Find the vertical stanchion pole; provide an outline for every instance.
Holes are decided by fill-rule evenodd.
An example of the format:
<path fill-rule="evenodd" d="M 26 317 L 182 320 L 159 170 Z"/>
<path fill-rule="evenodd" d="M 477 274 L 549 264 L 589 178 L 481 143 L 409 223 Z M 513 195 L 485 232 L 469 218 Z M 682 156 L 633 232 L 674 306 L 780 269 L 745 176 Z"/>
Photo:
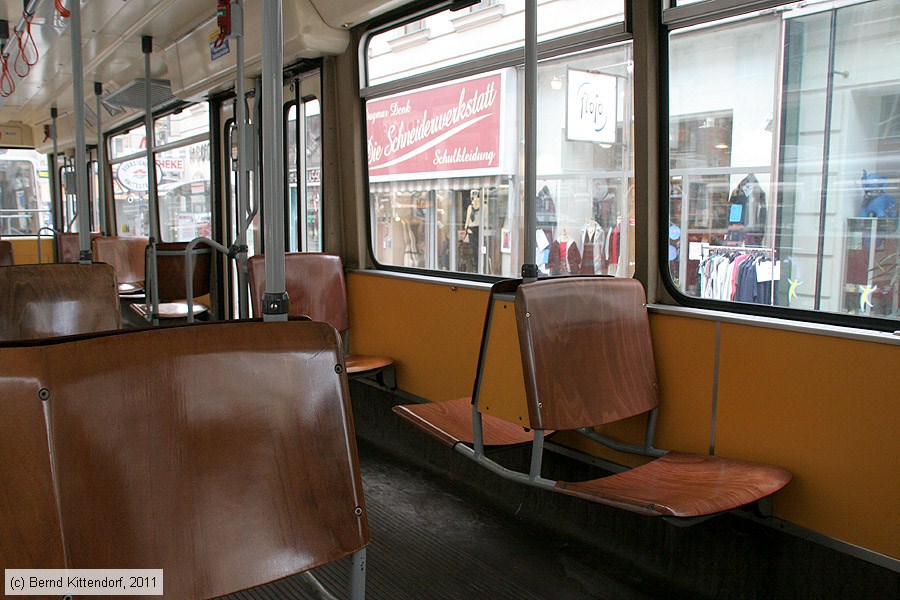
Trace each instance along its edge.
<path fill-rule="evenodd" d="M 263 183 L 264 197 L 266 290 L 262 300 L 264 321 L 287 321 L 288 296 L 285 290 L 284 261 L 284 221 L 283 110 L 283 67 L 282 44 L 283 39 L 282 0 L 263 0 L 262 94 L 263 110 L 263 132 L 265 136 L 263 151 L 264 179 Z"/>
<path fill-rule="evenodd" d="M 536 234 L 536 148 L 537 126 L 537 0 L 527 0 L 525 8 L 525 70 L 524 93 L 524 180 L 523 225 L 524 229 L 522 279 L 528 281 L 538 278 L 538 268 L 535 262 Z"/>
<path fill-rule="evenodd" d="M 80 2 L 72 2 L 70 9 L 70 26 L 73 84 L 73 92 L 75 135 L 75 164 L 76 186 L 76 202 L 79 218 L 78 226 L 79 252 L 79 263 L 92 263 L 92 257 L 90 231 L 90 219 L 91 213 L 88 195 L 86 147 L 84 119 L 84 83 L 83 70 L 80 7 Z"/>
<path fill-rule="evenodd" d="M 235 223 L 237 228 L 238 294 L 239 318 L 249 318 L 249 304 L 247 280 L 248 267 L 247 228 L 251 225 L 248 219 L 249 207 L 249 173 L 252 169 L 253 163 L 252 140 L 249 135 L 244 74 L 244 33 L 243 0 L 237 0 L 232 16 L 232 29 L 236 42 L 236 86 L 235 117 L 238 152 L 237 164 L 238 168 L 236 176 L 237 184 L 236 188 L 237 202 Z"/>
<path fill-rule="evenodd" d="M 102 131 L 102 116 L 101 107 L 102 83 L 98 82 L 94 82 L 94 90 L 96 101 L 97 154 L 98 176 L 97 202 L 99 203 L 99 217 L 100 221 L 99 226 L 102 233 L 108 235 L 111 233 L 108 229 L 107 207 L 105 199 L 105 150 Z"/>
<path fill-rule="evenodd" d="M 150 272 L 145 274 L 145 279 L 149 280 L 151 284 L 148 291 L 150 307 L 150 320 L 155 326 L 159 321 L 159 299 L 158 276 L 155 257 L 155 246 L 159 238 L 159 229 L 158 208 L 156 184 L 156 169 L 153 151 L 155 139 L 154 121 L 152 111 L 151 66 L 150 56 L 152 52 L 152 36 L 142 36 L 141 40 L 144 57 L 145 85 L 145 139 L 148 185 L 148 201 L 150 233 L 150 244 L 153 255 L 148 266 Z"/>
<path fill-rule="evenodd" d="M 56 232 L 60 232 L 64 231 L 65 219 L 63 199 L 58 161 L 57 121 L 58 115 L 58 108 L 54 106 L 50 108 L 51 122 L 51 134 L 53 145 L 53 152 L 52 159 L 49 164 L 50 172 L 50 179 L 52 199 L 53 223 L 53 228 Z M 59 254 L 58 241 L 58 236 L 54 236 L 55 247 L 58 261 Z"/>

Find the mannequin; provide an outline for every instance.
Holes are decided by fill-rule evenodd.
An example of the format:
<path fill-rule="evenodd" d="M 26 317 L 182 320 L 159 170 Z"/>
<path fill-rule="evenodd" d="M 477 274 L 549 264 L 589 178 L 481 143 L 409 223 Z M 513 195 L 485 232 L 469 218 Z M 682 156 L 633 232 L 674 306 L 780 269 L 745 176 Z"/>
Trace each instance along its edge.
<path fill-rule="evenodd" d="M 567 263 L 568 250 L 571 239 L 568 235 L 567 230 L 563 229 L 559 236 L 556 238 L 559 245 L 560 261 L 560 270 L 562 274 L 568 272 Z"/>
<path fill-rule="evenodd" d="M 408 219 L 402 219 L 401 224 L 404 240 L 404 266 L 417 267 L 421 267 L 421 255 L 419 254 L 418 243 L 415 229 L 416 225 Z"/>
<path fill-rule="evenodd" d="M 470 190 L 470 202 L 466 209 L 464 225 L 465 236 L 457 243 L 457 270 L 464 272 L 477 272 L 479 256 L 479 231 L 481 220 L 480 211 L 482 207 L 481 190 Z"/>
<path fill-rule="evenodd" d="M 467 209 L 465 221 L 465 227 L 468 235 L 473 227 L 477 229 L 479 212 L 482 205 L 480 193 L 478 190 L 472 190 L 471 194 L 471 201 Z"/>

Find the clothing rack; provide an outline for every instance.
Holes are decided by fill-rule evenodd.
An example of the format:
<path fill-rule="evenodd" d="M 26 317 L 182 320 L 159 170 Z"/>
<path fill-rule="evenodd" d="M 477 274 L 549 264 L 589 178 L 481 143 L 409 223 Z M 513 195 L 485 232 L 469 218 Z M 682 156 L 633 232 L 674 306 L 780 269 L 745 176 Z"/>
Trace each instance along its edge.
<path fill-rule="evenodd" d="M 735 246 L 713 245 L 703 243 L 700 250 L 705 254 L 708 254 L 710 249 L 719 250 L 723 250 L 735 252 L 744 252 L 749 253 L 760 252 L 769 254 L 774 257 L 776 250 L 773 248 L 750 246 Z"/>

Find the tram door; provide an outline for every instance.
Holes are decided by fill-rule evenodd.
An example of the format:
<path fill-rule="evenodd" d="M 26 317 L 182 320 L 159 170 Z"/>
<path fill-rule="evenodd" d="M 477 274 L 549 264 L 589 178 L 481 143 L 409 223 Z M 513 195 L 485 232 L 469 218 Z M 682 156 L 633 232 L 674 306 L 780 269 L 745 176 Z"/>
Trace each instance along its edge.
<path fill-rule="evenodd" d="M 224 212 L 226 218 L 224 239 L 226 244 L 236 243 L 239 230 L 245 230 L 248 257 L 262 251 L 261 233 L 262 229 L 262 218 L 258 200 L 257 178 L 258 166 L 254 161 L 257 134 L 250 128 L 247 133 L 249 140 L 247 146 L 250 150 L 246 153 L 251 157 L 245 185 L 247 197 L 247 211 L 240 211 L 238 205 L 238 196 L 240 184 L 238 170 L 241 165 L 239 161 L 241 153 L 236 123 L 236 99 L 223 102 L 219 107 L 220 135 L 222 152 L 221 160 L 217 163 L 221 166 L 221 180 L 223 184 Z M 226 303 L 231 317 L 239 317 L 238 270 L 238 262 L 230 259 L 227 263 L 227 298 Z M 255 108 L 255 97 L 252 92 L 248 92 L 245 105 L 247 117 L 252 124 L 259 121 Z"/>
<path fill-rule="evenodd" d="M 322 205 L 321 172 L 322 168 L 320 86 L 320 75 L 318 71 L 301 73 L 285 86 L 285 171 L 287 179 L 286 192 L 286 251 L 322 252 Z"/>
<path fill-rule="evenodd" d="M 79 224 L 76 193 L 76 169 L 73 157 L 61 154 L 57 163 L 58 168 L 57 175 L 60 184 L 58 193 L 61 194 L 63 215 L 55 229 L 62 232 L 77 232 Z M 95 147 L 89 147 L 87 153 L 87 162 L 86 171 L 88 175 L 88 197 L 91 210 L 90 221 L 90 231 L 95 232 L 101 231 L 101 203 L 99 198 L 98 169 L 97 153 Z"/>
<path fill-rule="evenodd" d="M 284 111 L 285 235 L 285 247 L 287 251 L 322 251 L 321 161 L 320 74 L 317 70 L 299 74 L 286 81 L 283 89 Z M 220 105 L 220 117 L 223 154 L 222 166 L 227 219 L 226 237 L 230 242 L 236 239 L 239 227 L 249 223 L 246 235 L 249 256 L 263 252 L 262 227 L 262 208 L 257 198 L 259 194 L 257 174 L 261 173 L 259 165 L 254 164 L 249 175 L 249 212 L 241 215 L 237 203 L 239 155 L 238 139 L 235 123 L 235 105 L 231 100 Z M 229 261 L 229 307 L 233 316 L 239 315 L 237 261 Z M 260 119 L 256 111 L 255 98 L 251 92 L 247 99 L 247 114 L 252 124 Z"/>

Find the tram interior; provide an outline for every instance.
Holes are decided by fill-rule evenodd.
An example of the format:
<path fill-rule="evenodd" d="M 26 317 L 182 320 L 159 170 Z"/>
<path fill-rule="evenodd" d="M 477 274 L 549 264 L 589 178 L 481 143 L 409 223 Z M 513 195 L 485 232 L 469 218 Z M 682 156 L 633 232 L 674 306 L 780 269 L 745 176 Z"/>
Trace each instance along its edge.
<path fill-rule="evenodd" d="M 528 443 L 485 448 L 491 467 L 416 430 L 395 414 L 395 406 L 479 397 L 476 419 L 502 419 L 527 438 L 540 429 L 540 409 L 529 410 L 520 351 L 521 334 L 513 295 L 490 293 L 490 284 L 519 268 L 516 197 L 525 193 L 513 176 L 490 170 L 459 177 L 366 176 L 366 113 L 409 91 L 388 81 L 360 85 L 364 35 L 403 17 L 401 48 L 414 48 L 422 32 L 411 18 L 445 6 L 469 19 L 470 1 L 334 0 L 183 2 L 176 0 L 88 0 L 75 7 L 63 0 L 2 1 L 0 14 L 0 134 L 0 390 L 0 479 L 14 482 L 0 502 L 0 568 L 157 568 L 169 563 L 173 598 L 439 600 L 900 598 L 896 465 L 897 343 L 844 330 L 832 337 L 760 317 L 736 318 L 676 304 L 655 275 L 652 209 L 633 200 L 649 188 L 638 146 L 627 146 L 635 132 L 619 124 L 608 138 L 566 158 L 598 173 L 588 184 L 563 169 L 536 180 L 538 251 L 601 226 L 615 232 L 622 252 L 589 277 L 634 276 L 650 294 L 638 304 L 649 339 L 643 358 L 659 370 L 660 447 L 775 466 L 782 479 L 752 502 L 698 519 L 663 519 L 629 502 L 595 502 L 559 492 L 545 481 L 583 481 L 635 472 L 645 462 L 548 429 L 541 465 Z M 714 110 L 673 118 L 678 144 L 671 159 L 670 224 L 684 224 L 684 246 L 703 228 L 729 229 L 729 169 L 734 116 Z M 655 43 L 646 30 L 615 34 L 613 82 L 630 77 Z M 885 225 L 871 217 L 862 218 L 854 261 L 888 261 L 893 247 L 874 244 Z M 885 289 L 867 309 L 862 279 L 829 300 L 846 312 L 897 311 Z M 674 245 L 666 268 L 687 295 L 701 296 L 695 258 Z M 766 237 L 768 173 L 753 177 L 747 232 Z M 544 356 L 542 366 L 570 377 L 590 368 L 599 344 L 578 357 Z M 597 427 L 640 445 L 643 427 L 657 424 L 634 411 L 619 423 Z M 333 259 L 338 272 L 313 265 L 294 289 L 283 271 L 305 253 Z M 686 140 L 709 136 L 718 162 L 709 176 L 691 161 Z M 577 31 L 567 78 L 595 76 Z M 519 55 L 486 76 L 513 98 Z M 515 133 L 505 128 L 504 168 L 516 170 L 520 155 Z M 127 480 L 117 469 L 153 470 L 158 487 Z M 283 311 L 284 305 L 324 291 L 323 306 Z M 246 107 L 234 97 L 247 91 L 255 130 L 234 125 Z M 265 125 L 291 123 L 286 141 L 269 142 Z M 838 371 L 866 369 L 870 361 L 887 366 L 858 381 Z M 706 209 L 688 208 L 687 197 L 701 191 L 712 199 Z M 627 14 L 658 15 L 638 0 L 626 0 Z M 274 49 L 265 26 L 275 20 L 283 33 Z M 523 473 L 531 485 L 497 475 L 498 468 Z M 92 526 L 129 542 L 94 540 Z M 28 525 L 38 508 L 49 510 L 48 523 Z M 571 327 L 598 327 L 596 310 Z M 557 145 L 573 141 L 545 122 Z M 291 156 L 292 168 L 259 169 Z M 469 402 L 464 402 L 463 429 L 471 433 Z M 26 149 L 52 156 L 52 164 L 22 153 Z M 223 13 L 240 29 L 224 34 Z M 517 114 L 504 114 L 503 128 L 516 126 Z M 439 86 L 424 73 L 416 85 Z M 547 259 L 538 273 L 555 276 Z M 267 94 L 286 104 L 266 107 Z M 788 360 L 771 360 L 777 346 Z M 263 333 L 276 320 L 278 336 Z"/>

